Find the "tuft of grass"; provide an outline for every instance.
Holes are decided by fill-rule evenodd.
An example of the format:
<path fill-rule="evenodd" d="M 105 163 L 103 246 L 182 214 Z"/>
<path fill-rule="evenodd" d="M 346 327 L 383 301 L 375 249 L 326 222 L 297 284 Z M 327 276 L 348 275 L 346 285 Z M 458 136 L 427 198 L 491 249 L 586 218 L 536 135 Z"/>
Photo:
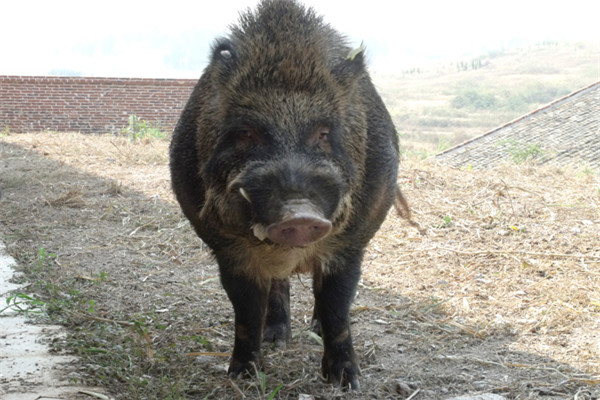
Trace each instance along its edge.
<path fill-rule="evenodd" d="M 32 314 L 42 314 L 47 303 L 34 297 L 20 292 L 18 292 L 13 295 L 8 297 L 6 300 L 6 307 L 0 309 L 0 314 L 8 310 L 27 315 Z"/>
<path fill-rule="evenodd" d="M 450 148 L 451 146 L 450 142 L 448 139 L 439 137 L 438 140 L 436 152 L 436 154 L 440 153 Z"/>
<path fill-rule="evenodd" d="M 263 372 L 258 370 L 255 365 L 256 381 L 256 386 L 259 394 L 259 398 L 263 399 L 270 400 L 274 399 L 277 393 L 282 389 L 284 385 L 280 384 L 267 396 L 267 375 Z"/>
<path fill-rule="evenodd" d="M 124 128 L 121 132 L 127 136 L 129 140 L 133 142 L 144 139 L 163 139 L 167 137 L 167 135 L 157 124 L 144 120 L 140 118 L 134 114 L 129 115 L 129 122 L 128 126 Z"/>
<path fill-rule="evenodd" d="M 449 215 L 446 215 L 442 217 L 441 218 L 443 222 L 437 227 L 439 228 L 448 228 L 454 225 L 454 223 L 452 219 Z"/>
<path fill-rule="evenodd" d="M 45 269 L 52 268 L 57 257 L 57 255 L 53 253 L 49 253 L 44 247 L 39 247 L 37 254 L 37 263 L 36 272 L 39 272 Z"/>
<path fill-rule="evenodd" d="M 530 144 L 520 142 L 515 140 L 510 139 L 508 140 L 503 140 L 496 144 L 496 146 L 506 146 L 506 149 L 509 154 L 512 161 L 516 164 L 521 164 L 525 162 L 529 162 L 538 160 L 542 160 L 546 155 L 545 151 L 542 149 L 540 145 L 534 143 Z"/>
<path fill-rule="evenodd" d="M 35 258 L 24 258 L 18 261 L 23 265 L 28 264 L 33 266 L 31 268 L 24 270 L 24 277 L 27 282 L 31 282 L 36 295 L 34 296 L 18 292 L 7 299 L 7 306 L 1 312 L 11 308 L 16 311 L 40 316 L 56 322 L 65 322 L 73 318 L 73 316 L 79 313 L 96 314 L 97 301 L 86 296 L 80 291 L 77 280 L 84 281 L 93 279 L 80 277 L 76 279 L 65 277 L 59 264 L 57 254 L 51 252 L 43 247 L 39 247 L 36 254 Z M 94 280 L 95 286 L 105 282 L 108 275 L 102 270 Z"/>

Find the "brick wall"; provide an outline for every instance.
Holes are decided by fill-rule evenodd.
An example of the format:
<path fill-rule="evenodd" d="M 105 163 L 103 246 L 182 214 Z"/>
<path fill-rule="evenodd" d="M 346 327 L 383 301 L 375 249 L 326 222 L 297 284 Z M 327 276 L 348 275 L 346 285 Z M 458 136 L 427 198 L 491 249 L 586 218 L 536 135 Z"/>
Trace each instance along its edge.
<path fill-rule="evenodd" d="M 119 132 L 128 125 L 128 118 L 132 113 L 144 120 L 158 124 L 167 131 L 172 130 L 197 80 L 180 79 L 95 78 L 77 77 L 46 77 L 0 76 L 0 131 L 6 129 L 15 133 L 42 131 L 46 130 L 61 131 L 77 131 L 87 133 L 96 133 Z"/>

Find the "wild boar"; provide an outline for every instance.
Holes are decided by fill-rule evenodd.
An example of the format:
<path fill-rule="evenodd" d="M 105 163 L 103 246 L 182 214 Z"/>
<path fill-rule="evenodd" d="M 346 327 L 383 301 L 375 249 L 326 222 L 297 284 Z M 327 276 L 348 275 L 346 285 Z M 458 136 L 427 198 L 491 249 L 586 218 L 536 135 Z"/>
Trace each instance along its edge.
<path fill-rule="evenodd" d="M 322 368 L 323 376 L 337 384 L 358 389 L 360 372 L 352 342 L 349 313 L 359 279 L 364 249 L 383 221 L 397 194 L 398 138 L 390 116 L 370 79 L 365 64 L 364 49 L 352 50 L 346 39 L 327 24 L 312 10 L 290 0 L 264 0 L 252 11 L 245 12 L 226 38 L 218 39 L 213 45 L 211 58 L 183 111 L 174 132 L 170 148 L 170 165 L 172 184 L 178 202 L 200 238 L 209 246 L 218 262 L 221 282 L 233 306 L 235 317 L 235 342 L 229 369 L 230 376 L 237 376 L 261 365 L 261 344 L 263 340 L 285 343 L 290 339 L 289 275 L 297 273 L 312 273 L 315 303 L 312 326 L 323 337 L 324 349 Z"/>

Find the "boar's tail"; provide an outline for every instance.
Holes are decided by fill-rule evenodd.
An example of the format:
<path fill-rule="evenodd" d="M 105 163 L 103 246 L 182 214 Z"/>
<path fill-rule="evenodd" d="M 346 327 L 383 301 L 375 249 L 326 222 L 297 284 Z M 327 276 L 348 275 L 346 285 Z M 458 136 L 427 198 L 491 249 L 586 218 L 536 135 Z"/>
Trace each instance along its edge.
<path fill-rule="evenodd" d="M 399 216 L 405 219 L 410 221 L 411 215 L 410 209 L 406 200 L 398 187 L 396 187 L 396 191 L 394 205 Z"/>
<path fill-rule="evenodd" d="M 395 196 L 394 205 L 399 216 L 407 221 L 410 225 L 414 227 L 422 234 L 426 234 L 426 229 L 423 229 L 417 222 L 412 219 L 410 209 L 408 203 L 401 192 L 399 187 L 396 187 L 396 192 Z"/>

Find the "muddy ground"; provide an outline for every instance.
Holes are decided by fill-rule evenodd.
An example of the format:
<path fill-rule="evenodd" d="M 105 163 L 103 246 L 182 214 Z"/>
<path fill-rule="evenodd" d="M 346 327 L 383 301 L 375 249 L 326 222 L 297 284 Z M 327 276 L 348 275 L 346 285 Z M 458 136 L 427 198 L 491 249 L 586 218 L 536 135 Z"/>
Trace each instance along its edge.
<path fill-rule="evenodd" d="M 405 161 L 398 179 L 423 233 L 391 213 L 369 248 L 363 263 L 363 276 L 352 311 L 352 328 L 362 373 L 360 394 L 343 392 L 323 382 L 319 374 L 322 349 L 318 338 L 308 332 L 312 308 L 310 276 L 292 278 L 292 341 L 286 349 L 266 348 L 264 371 L 249 379 L 229 380 L 225 374 L 233 341 L 232 309 L 219 283 L 216 264 L 182 215 L 170 191 L 166 140 L 131 141 L 121 137 L 48 132 L 36 134 L 13 134 L 0 137 L 0 235 L 29 285 L 22 290 L 37 301 L 26 305 L 36 321 L 62 323 L 70 334 L 53 342 L 55 351 L 79 356 L 79 361 L 63 371 L 67 381 L 104 387 L 116 399 L 190 399 L 253 398 L 300 399 L 304 393 L 315 399 L 445 399 L 466 394 L 495 393 L 510 399 L 596 399 L 600 397 L 600 174 L 584 166 L 562 167 L 507 164 L 494 170 L 453 169 L 427 161 Z"/>

